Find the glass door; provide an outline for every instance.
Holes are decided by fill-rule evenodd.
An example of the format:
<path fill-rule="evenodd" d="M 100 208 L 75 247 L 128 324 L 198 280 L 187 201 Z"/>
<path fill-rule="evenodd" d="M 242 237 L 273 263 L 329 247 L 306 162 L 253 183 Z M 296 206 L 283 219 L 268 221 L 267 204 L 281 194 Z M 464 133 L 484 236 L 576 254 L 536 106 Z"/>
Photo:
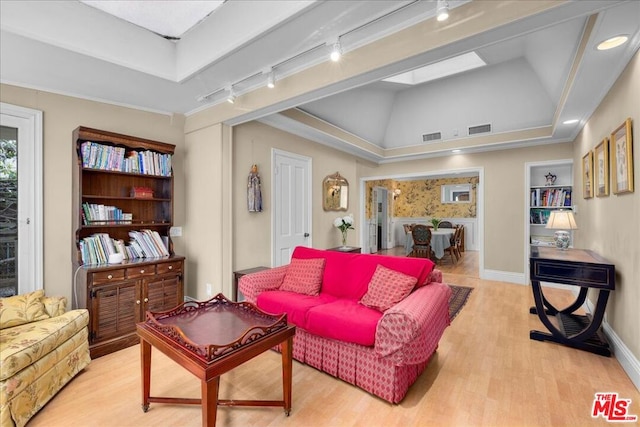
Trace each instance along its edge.
<path fill-rule="evenodd" d="M 44 287 L 43 276 L 42 155 L 42 112 L 0 102 L 0 297 L 30 292 Z"/>
<path fill-rule="evenodd" d="M 18 293 L 17 261 L 18 251 L 18 180 L 17 148 L 18 129 L 7 126 L 0 126 L 0 297 L 12 296 Z"/>

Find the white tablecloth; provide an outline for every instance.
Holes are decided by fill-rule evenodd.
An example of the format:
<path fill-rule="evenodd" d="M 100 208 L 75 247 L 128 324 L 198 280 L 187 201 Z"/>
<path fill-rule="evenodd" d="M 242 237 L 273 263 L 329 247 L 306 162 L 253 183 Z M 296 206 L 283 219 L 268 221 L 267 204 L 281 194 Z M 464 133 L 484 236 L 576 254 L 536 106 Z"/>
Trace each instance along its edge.
<path fill-rule="evenodd" d="M 454 233 L 455 229 L 442 228 L 435 231 L 431 230 L 432 237 L 431 238 L 431 246 L 436 258 L 441 259 L 444 255 L 444 251 L 450 246 L 450 240 Z M 405 250 L 408 255 L 412 251 L 413 247 L 413 240 L 412 235 L 410 232 L 406 234 Z"/>

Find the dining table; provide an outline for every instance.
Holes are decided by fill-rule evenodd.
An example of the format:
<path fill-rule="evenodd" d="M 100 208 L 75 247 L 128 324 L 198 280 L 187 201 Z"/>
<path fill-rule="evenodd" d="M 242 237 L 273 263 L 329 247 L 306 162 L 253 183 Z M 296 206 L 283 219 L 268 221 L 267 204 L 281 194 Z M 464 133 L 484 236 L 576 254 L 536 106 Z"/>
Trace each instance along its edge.
<path fill-rule="evenodd" d="M 436 258 L 440 259 L 444 257 L 445 250 L 451 246 L 451 238 L 455 232 L 455 229 L 451 228 L 441 228 L 437 230 L 431 230 L 431 246 Z M 413 238 L 411 232 L 406 233 L 405 251 L 407 255 L 410 254 L 413 249 Z"/>

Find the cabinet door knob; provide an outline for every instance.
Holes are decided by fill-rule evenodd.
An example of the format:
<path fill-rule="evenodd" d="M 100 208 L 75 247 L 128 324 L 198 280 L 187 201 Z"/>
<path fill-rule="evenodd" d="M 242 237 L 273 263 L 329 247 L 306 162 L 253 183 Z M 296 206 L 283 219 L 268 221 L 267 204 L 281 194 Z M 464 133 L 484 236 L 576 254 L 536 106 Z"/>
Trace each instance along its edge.
<path fill-rule="evenodd" d="M 145 270 L 143 269 L 141 269 L 140 272 L 142 274 L 144 274 Z"/>
<path fill-rule="evenodd" d="M 107 277 L 109 280 L 113 278 L 113 277 L 110 273 Z"/>
<path fill-rule="evenodd" d="M 146 303 L 150 300 L 148 298 L 144 298 L 144 302 Z"/>
<path fill-rule="evenodd" d="M 140 300 L 136 300 L 136 304 L 139 305 L 140 305 L 141 301 Z"/>
<path fill-rule="evenodd" d="M 168 270 L 172 270 L 173 266 L 170 265 L 168 268 Z"/>

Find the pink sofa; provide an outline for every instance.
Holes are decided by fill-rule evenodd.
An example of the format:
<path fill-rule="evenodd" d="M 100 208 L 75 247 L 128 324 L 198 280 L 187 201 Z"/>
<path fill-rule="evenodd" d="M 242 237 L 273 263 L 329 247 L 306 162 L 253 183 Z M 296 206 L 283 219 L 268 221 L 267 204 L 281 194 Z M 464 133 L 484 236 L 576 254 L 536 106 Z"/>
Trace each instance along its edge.
<path fill-rule="evenodd" d="M 449 325 L 448 300 L 451 294 L 450 288 L 442 283 L 442 274 L 429 259 L 356 254 L 297 247 L 291 258 L 306 259 L 325 259 L 320 292 L 315 296 L 280 290 L 290 265 L 275 268 L 243 276 L 239 283 L 239 288 L 247 300 L 258 305 L 261 309 L 274 314 L 287 313 L 289 322 L 297 326 L 293 349 L 293 358 L 359 387 L 392 403 L 399 403 L 429 362 L 445 329 Z M 379 264 L 388 268 L 417 278 L 417 284 L 408 296 L 384 312 L 359 304 Z"/>

